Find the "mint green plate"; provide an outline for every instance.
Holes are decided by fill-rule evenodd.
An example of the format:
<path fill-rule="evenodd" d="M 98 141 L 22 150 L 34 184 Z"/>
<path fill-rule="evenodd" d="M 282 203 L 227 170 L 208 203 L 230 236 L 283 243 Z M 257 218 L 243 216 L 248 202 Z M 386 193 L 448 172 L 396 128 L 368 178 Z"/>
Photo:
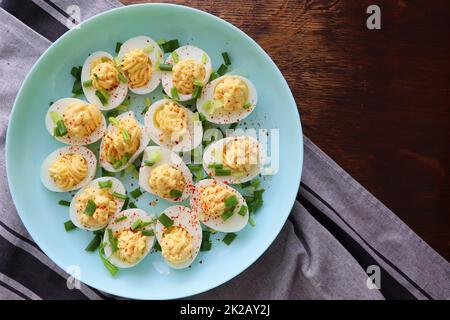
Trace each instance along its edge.
<path fill-rule="evenodd" d="M 65 34 L 44 53 L 29 73 L 17 97 L 10 119 L 6 144 L 7 171 L 9 184 L 15 205 L 24 224 L 35 241 L 56 264 L 66 271 L 69 266 L 79 266 L 81 281 L 100 290 L 123 297 L 146 299 L 167 299 L 185 297 L 211 289 L 235 277 L 258 259 L 275 239 L 285 222 L 293 205 L 300 181 L 303 156 L 302 130 L 296 105 L 285 79 L 268 55 L 248 36 L 232 25 L 212 15 L 187 7 L 163 4 L 147 4 L 130 6 L 111 10 L 90 19 Z M 271 129 L 279 129 L 279 170 L 275 176 L 263 178 L 262 185 L 265 189 L 264 204 L 255 217 L 256 227 L 247 226 L 229 247 L 219 240 L 224 236 L 219 234 L 214 237 L 212 251 L 201 252 L 191 267 L 184 270 L 174 270 L 167 268 L 159 253 L 151 253 L 137 267 L 120 271 L 114 279 L 103 266 L 97 253 L 89 253 L 83 250 L 92 237 L 90 233 L 80 230 L 65 232 L 62 223 L 68 219 L 68 209 L 57 204 L 60 199 L 70 200 L 72 195 L 53 193 L 45 189 L 40 181 L 39 172 L 41 163 L 48 154 L 62 145 L 47 133 L 44 123 L 45 114 L 50 102 L 71 95 L 72 77 L 69 72 L 72 66 L 82 65 L 88 54 L 98 50 L 108 51 L 113 55 L 116 42 L 122 42 L 137 35 L 147 35 L 154 39 L 179 39 L 181 45 L 192 44 L 205 50 L 210 56 L 216 71 L 222 62 L 221 52 L 227 51 L 232 59 L 231 70 L 248 77 L 256 86 L 259 100 L 256 110 L 240 126 Z M 171 204 L 160 200 L 156 207 L 148 204 L 155 198 L 147 194 L 140 197 L 136 202 L 141 209 L 157 214 Z M 131 109 L 140 115 L 145 97 L 132 95 Z M 137 186 L 137 181 L 127 175 L 122 178 L 129 192 Z M 155 92 L 146 96 L 158 100 L 162 95 L 160 86 Z"/>

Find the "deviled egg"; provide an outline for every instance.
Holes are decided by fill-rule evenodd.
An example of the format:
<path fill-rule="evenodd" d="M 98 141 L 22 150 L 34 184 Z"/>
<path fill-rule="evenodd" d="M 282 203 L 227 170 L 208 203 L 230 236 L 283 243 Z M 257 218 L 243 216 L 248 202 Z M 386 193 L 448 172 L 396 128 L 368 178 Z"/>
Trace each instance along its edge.
<path fill-rule="evenodd" d="M 116 64 L 113 57 L 109 53 L 102 51 L 98 51 L 89 55 L 85 61 L 82 68 L 81 75 L 82 88 L 87 100 L 92 103 L 98 105 L 101 110 L 110 110 L 115 108 L 123 102 L 127 95 L 128 89 L 127 80 L 120 69 Z"/>
<path fill-rule="evenodd" d="M 41 180 L 44 186 L 51 191 L 58 192 L 65 192 L 75 190 L 83 187 L 89 183 L 94 177 L 96 172 L 97 160 L 93 152 L 85 147 L 79 146 L 67 146 L 56 150 L 47 156 L 47 157 L 42 164 L 40 174 Z"/>
<path fill-rule="evenodd" d="M 154 231 L 154 216 L 148 214 L 144 211 L 140 209 L 129 209 L 117 213 L 111 216 L 110 220 L 105 230 L 103 242 L 105 255 L 108 260 L 114 265 L 120 268 L 130 268 L 142 261 L 152 248 L 155 240 Z"/>
<path fill-rule="evenodd" d="M 180 157 L 168 149 L 156 146 L 150 146 L 145 149 L 139 174 L 139 184 L 141 188 L 148 192 L 156 195 L 171 202 L 179 202 L 189 197 L 193 188 L 192 173 Z"/>
<path fill-rule="evenodd" d="M 130 165 L 142 152 L 148 144 L 150 139 L 145 132 L 145 128 L 137 121 L 133 112 L 129 111 L 121 114 L 115 118 L 110 118 L 110 123 L 107 128 L 106 133 L 102 140 L 100 147 L 100 153 L 99 157 L 100 165 L 106 170 L 112 172 L 117 172 L 121 171 Z"/>
<path fill-rule="evenodd" d="M 178 48 L 169 55 L 164 64 L 172 65 L 172 71 L 163 71 L 162 76 L 162 80 L 163 88 L 167 95 L 173 99 L 181 101 L 186 101 L 192 99 L 195 88 L 195 82 L 199 82 L 203 87 L 208 81 L 212 71 L 211 60 L 209 56 L 202 50 L 194 46 L 188 45 Z"/>
<path fill-rule="evenodd" d="M 193 112 L 187 108 L 170 99 L 162 99 L 152 104 L 149 108 L 145 115 L 144 120 L 146 131 L 152 140 L 159 145 L 177 152 L 184 152 L 189 151 L 197 147 L 202 142 L 203 131 L 201 122 L 195 117 Z"/>
<path fill-rule="evenodd" d="M 258 175 L 264 162 L 262 148 L 258 141 L 252 137 L 248 136 L 232 136 L 214 142 L 209 145 L 204 152 L 203 157 L 203 167 L 207 174 L 215 179 L 225 183 L 234 184 L 245 182 L 251 180 Z"/>
<path fill-rule="evenodd" d="M 53 103 L 48 109 L 45 120 L 46 127 L 49 133 L 62 143 L 73 145 L 87 145 L 95 142 L 101 139 L 106 129 L 106 121 L 96 104 L 91 104 L 79 99 L 73 98 L 63 98 Z"/>
<path fill-rule="evenodd" d="M 245 227 L 248 221 L 248 209 L 245 200 L 239 192 L 231 187 L 223 183 L 213 179 L 206 179 L 200 181 L 196 186 L 190 202 L 192 210 L 198 214 L 201 222 L 210 228 L 217 231 L 227 233 L 239 231 Z"/>
<path fill-rule="evenodd" d="M 198 111 L 205 115 L 206 119 L 212 123 L 221 124 L 228 124 L 240 121 L 247 117 L 255 108 L 257 101 L 257 92 L 253 84 L 247 78 L 237 75 L 224 75 L 205 85 L 201 96 L 197 101 L 197 107 Z"/>
<path fill-rule="evenodd" d="M 202 240 L 202 231 L 197 214 L 193 212 L 187 207 L 177 205 L 165 209 L 160 215 L 156 224 L 155 231 L 157 239 L 161 247 L 162 255 L 165 260 L 172 268 L 181 269 L 190 266 L 195 259 L 199 252 Z"/>
<path fill-rule="evenodd" d="M 159 70 L 159 66 L 163 59 L 163 54 L 158 44 L 150 38 L 146 36 L 140 36 L 129 39 L 121 45 L 118 55 L 120 62 L 120 67 L 128 79 L 128 86 L 131 91 L 137 94 L 146 94 L 155 90 L 161 81 L 161 71 Z"/>
<path fill-rule="evenodd" d="M 70 218 L 77 228 L 93 231 L 103 229 L 108 223 L 111 216 L 116 213 L 120 212 L 124 204 L 125 188 L 119 180 L 113 177 L 101 177 L 93 180 L 77 192 L 72 199 L 69 210 Z"/>

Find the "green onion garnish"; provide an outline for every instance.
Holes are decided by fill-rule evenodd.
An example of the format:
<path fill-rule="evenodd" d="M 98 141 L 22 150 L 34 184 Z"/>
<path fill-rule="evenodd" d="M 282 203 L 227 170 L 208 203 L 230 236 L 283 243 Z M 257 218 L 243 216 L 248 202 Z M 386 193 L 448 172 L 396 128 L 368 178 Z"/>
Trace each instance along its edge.
<path fill-rule="evenodd" d="M 212 244 L 213 243 L 209 240 L 205 240 L 207 241 L 202 241 L 200 248 L 200 251 L 207 251 L 211 250 Z"/>
<path fill-rule="evenodd" d="M 209 165 L 208 163 L 208 168 L 219 169 L 223 169 L 223 164 L 217 163 L 210 163 Z"/>
<path fill-rule="evenodd" d="M 104 188 L 111 188 L 112 186 L 112 182 L 111 180 L 108 180 L 104 181 L 100 181 L 98 182 L 99 188 L 103 189 Z"/>
<path fill-rule="evenodd" d="M 127 131 L 128 130 L 123 129 L 122 131 L 122 135 L 125 141 L 128 141 L 126 142 L 130 141 L 130 137 Z"/>
<path fill-rule="evenodd" d="M 175 86 L 171 88 L 171 94 L 173 99 L 177 101 L 179 100 L 179 96 L 176 88 Z"/>
<path fill-rule="evenodd" d="M 221 169 L 215 169 L 215 175 L 218 176 L 229 176 L 231 173 L 231 169 L 225 168 Z"/>
<path fill-rule="evenodd" d="M 202 241 L 208 241 L 210 238 L 211 232 L 207 230 L 203 230 L 202 233 Z"/>
<path fill-rule="evenodd" d="M 114 276 L 118 273 L 119 269 L 119 268 L 114 265 L 108 260 L 104 257 L 104 244 L 101 244 L 100 246 L 99 255 L 105 267 L 110 273 L 113 277 Z"/>
<path fill-rule="evenodd" d="M 250 181 L 251 186 L 255 187 L 256 189 L 260 184 L 260 179 L 256 178 Z"/>
<path fill-rule="evenodd" d="M 69 221 L 64 222 L 64 225 L 65 231 L 69 231 L 73 230 L 77 228 L 73 223 L 71 220 L 67 220 Z"/>
<path fill-rule="evenodd" d="M 179 48 L 179 43 L 177 39 L 172 39 L 174 40 L 165 41 L 167 42 L 163 43 L 160 45 L 164 52 L 166 53 L 171 52 Z"/>
<path fill-rule="evenodd" d="M 218 78 L 219 76 L 216 72 L 212 72 L 208 81 L 209 82 L 210 82 Z"/>
<path fill-rule="evenodd" d="M 121 64 L 120 60 L 117 56 L 113 58 L 113 61 L 116 67 L 119 67 Z"/>
<path fill-rule="evenodd" d="M 96 234 L 92 240 L 89 243 L 85 249 L 85 251 L 92 252 L 96 250 L 99 246 L 101 242 L 102 236 L 98 234 Z"/>
<path fill-rule="evenodd" d="M 204 64 L 206 64 L 207 60 L 207 55 L 204 53 L 203 52 L 201 62 Z"/>
<path fill-rule="evenodd" d="M 137 198 L 142 195 L 142 190 L 141 192 L 140 188 L 136 188 L 136 189 L 130 192 L 130 195 L 134 198 L 136 199 Z"/>
<path fill-rule="evenodd" d="M 170 192 L 170 197 L 173 198 L 178 198 L 182 196 L 182 191 L 176 190 L 177 189 L 172 189 Z"/>
<path fill-rule="evenodd" d="M 95 93 L 95 94 L 99 99 L 103 106 L 104 105 L 108 103 L 109 95 L 106 91 L 102 90 L 100 91 L 96 90 Z"/>
<path fill-rule="evenodd" d="M 155 70 L 160 70 L 160 65 L 161 63 L 159 59 L 157 60 L 156 61 L 155 66 Z"/>
<path fill-rule="evenodd" d="M 234 213 L 234 207 L 233 207 L 226 209 L 221 216 L 223 220 L 224 221 L 228 220 Z"/>
<path fill-rule="evenodd" d="M 203 113 L 199 112 L 199 118 L 201 122 L 202 122 L 206 121 L 206 117 Z"/>
<path fill-rule="evenodd" d="M 59 205 L 64 206 L 70 206 L 71 203 L 69 201 L 61 200 L 58 202 Z"/>
<path fill-rule="evenodd" d="M 133 203 L 133 202 L 129 202 L 129 203 L 128 207 L 134 209 L 138 207 Z"/>
<path fill-rule="evenodd" d="M 221 64 L 218 70 L 217 69 L 217 74 L 221 76 L 225 74 L 226 73 L 228 68 L 225 64 Z"/>
<path fill-rule="evenodd" d="M 89 199 L 86 206 L 84 213 L 85 214 L 89 216 L 92 216 L 96 210 L 97 207 L 95 202 L 93 200 Z"/>
<path fill-rule="evenodd" d="M 251 226 L 254 227 L 256 226 L 256 223 L 253 218 L 253 214 L 251 214 L 250 216 L 249 214 L 249 219 L 248 221 Z"/>
<path fill-rule="evenodd" d="M 243 106 L 244 109 L 247 109 L 251 107 L 251 103 L 250 102 L 246 102 Z"/>
<path fill-rule="evenodd" d="M 142 220 L 140 219 L 136 219 L 138 220 L 135 220 L 131 226 L 131 230 L 134 231 L 139 228 L 140 228 L 141 224 L 142 224 Z"/>
<path fill-rule="evenodd" d="M 194 88 L 194 90 L 192 96 L 193 99 L 197 99 L 201 94 L 202 90 L 202 87 L 200 86 L 195 85 Z"/>
<path fill-rule="evenodd" d="M 147 236 L 154 236 L 154 231 L 151 229 L 147 229 L 149 230 L 143 230 L 141 231 L 142 235 Z"/>
<path fill-rule="evenodd" d="M 231 64 L 231 62 L 229 56 L 227 52 L 223 52 L 222 55 L 225 65 L 227 65 L 227 66 Z"/>
<path fill-rule="evenodd" d="M 225 244 L 230 245 L 236 237 L 237 235 L 234 233 L 229 233 L 222 239 L 224 240 L 222 240 Z"/>
<path fill-rule="evenodd" d="M 125 197 L 124 202 L 122 208 L 122 210 L 124 210 L 128 207 L 129 203 L 129 197 Z"/>
<path fill-rule="evenodd" d="M 146 53 L 149 54 L 154 50 L 154 49 L 153 45 L 150 45 L 146 47 L 142 50 Z"/>
<path fill-rule="evenodd" d="M 154 244 L 153 248 L 157 253 L 157 251 L 161 251 L 161 247 L 159 243 L 157 242 L 159 241 L 155 241 Z"/>
<path fill-rule="evenodd" d="M 244 216 L 245 216 L 246 212 L 247 214 L 248 208 L 245 206 L 241 206 L 239 211 L 238 212 L 239 215 Z"/>
<path fill-rule="evenodd" d="M 120 121 L 114 117 L 109 117 L 108 120 L 110 123 L 116 127 L 119 127 L 120 123 Z"/>
<path fill-rule="evenodd" d="M 179 61 L 179 57 L 178 55 L 175 51 L 171 53 L 172 59 L 174 64 L 178 63 Z"/>
<path fill-rule="evenodd" d="M 61 116 L 57 112 L 53 111 L 51 113 L 50 111 L 50 116 L 54 124 L 56 124 L 60 121 L 63 120 Z"/>
<path fill-rule="evenodd" d="M 204 103 L 203 108 L 207 111 L 209 111 L 211 109 L 212 105 L 213 104 L 211 100 L 208 100 Z"/>
<path fill-rule="evenodd" d="M 112 195 L 117 198 L 124 200 L 128 199 L 127 198 L 127 196 L 123 194 L 117 192 L 113 192 Z"/>
<path fill-rule="evenodd" d="M 73 77 L 78 80 L 80 80 L 81 76 L 81 74 L 82 66 L 74 67 L 76 66 L 72 67 L 70 72 Z"/>
<path fill-rule="evenodd" d="M 109 176 L 110 177 L 114 177 L 115 174 L 112 172 L 110 172 L 106 170 L 103 168 L 102 169 L 102 176 L 105 177 Z"/>
<path fill-rule="evenodd" d="M 157 40 L 157 44 L 161 46 L 161 45 L 165 43 L 167 41 L 163 38 Z"/>
<path fill-rule="evenodd" d="M 171 64 L 166 64 L 160 63 L 159 66 L 159 70 L 164 71 L 172 71 L 173 67 L 173 65 Z"/>
<path fill-rule="evenodd" d="M 107 229 L 108 233 L 108 237 L 111 247 L 113 253 L 117 251 L 118 247 L 118 241 L 114 236 L 112 229 Z"/>
<path fill-rule="evenodd" d="M 121 42 L 117 42 L 116 45 L 115 49 L 115 53 L 118 53 L 120 50 L 120 46 L 121 48 L 122 44 Z"/>
<path fill-rule="evenodd" d="M 117 223 L 127 219 L 127 216 L 123 215 L 125 216 L 122 216 L 114 220 L 114 222 L 116 222 Z"/>
<path fill-rule="evenodd" d="M 67 134 L 67 129 L 63 120 L 59 120 L 56 124 L 56 130 L 57 136 L 63 136 Z"/>
<path fill-rule="evenodd" d="M 195 171 L 202 170 L 202 166 L 201 165 L 189 164 L 187 165 L 188 167 L 191 171 Z"/>
<path fill-rule="evenodd" d="M 119 80 L 123 83 L 127 83 L 128 81 L 128 80 L 119 70 L 119 76 L 118 74 Z"/>
<path fill-rule="evenodd" d="M 82 86 L 81 81 L 77 80 L 75 80 L 72 88 L 72 94 L 73 92 L 74 96 L 76 96 L 82 93 L 83 92 L 82 90 Z"/>
<path fill-rule="evenodd" d="M 112 164 L 113 168 L 117 170 L 118 169 L 122 166 L 122 162 L 121 161 L 117 161 Z"/>
<path fill-rule="evenodd" d="M 203 81 L 195 79 L 193 82 L 194 86 L 203 87 L 204 83 L 203 85 Z"/>
<path fill-rule="evenodd" d="M 144 166 L 152 166 L 156 163 L 153 161 L 145 160 L 144 162 Z"/>
<path fill-rule="evenodd" d="M 147 97 L 148 98 L 145 98 L 144 102 L 146 107 L 150 107 L 152 103 L 151 99 Z"/>
<path fill-rule="evenodd" d="M 87 80 L 82 83 L 83 85 L 83 87 L 91 87 L 92 85 L 92 80 Z"/>
<path fill-rule="evenodd" d="M 235 130 L 238 125 L 237 121 L 236 123 L 231 124 L 229 128 L 231 130 Z"/>
<path fill-rule="evenodd" d="M 164 227 L 168 228 L 173 225 L 173 221 L 164 213 L 162 213 L 158 218 L 158 220 L 162 223 Z"/>

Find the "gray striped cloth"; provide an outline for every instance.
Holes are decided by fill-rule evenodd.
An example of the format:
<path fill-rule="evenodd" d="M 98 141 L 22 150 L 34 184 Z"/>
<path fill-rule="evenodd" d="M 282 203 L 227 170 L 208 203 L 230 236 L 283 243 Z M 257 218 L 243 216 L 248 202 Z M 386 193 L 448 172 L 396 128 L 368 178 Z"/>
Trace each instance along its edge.
<path fill-rule="evenodd" d="M 392 212 L 369 193 L 309 140 L 305 137 L 303 176 L 298 195 L 290 216 L 278 237 L 262 257 L 247 270 L 234 279 L 221 286 L 191 298 L 196 299 L 450 299 L 450 265 L 410 229 Z M 67 30 L 67 6 L 75 4 L 80 7 L 83 19 L 122 4 L 111 0 L 92 1 L 88 0 L 36 0 L 28 1 L 4 0 L 0 3 L 0 65 L 0 117 L 1 139 L 0 168 L 2 176 L 0 202 L 0 299 L 117 299 L 83 284 L 80 289 L 67 289 L 67 274 L 53 263 L 39 248 L 24 228 L 16 212 L 9 193 L 6 179 L 4 146 L 8 117 L 16 94 L 25 76 L 37 59 L 51 43 Z M 380 280 L 378 289 L 370 285 L 369 276 Z"/>

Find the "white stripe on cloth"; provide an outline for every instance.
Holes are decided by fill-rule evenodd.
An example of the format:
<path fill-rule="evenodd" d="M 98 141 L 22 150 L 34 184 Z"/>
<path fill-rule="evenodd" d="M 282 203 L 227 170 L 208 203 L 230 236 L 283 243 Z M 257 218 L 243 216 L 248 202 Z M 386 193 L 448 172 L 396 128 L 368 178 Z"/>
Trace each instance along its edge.
<path fill-rule="evenodd" d="M 28 297 L 33 300 L 42 300 L 42 298 L 18 282 L 11 278 L 0 272 L 0 281 L 6 284 L 15 289 L 24 295 Z"/>

